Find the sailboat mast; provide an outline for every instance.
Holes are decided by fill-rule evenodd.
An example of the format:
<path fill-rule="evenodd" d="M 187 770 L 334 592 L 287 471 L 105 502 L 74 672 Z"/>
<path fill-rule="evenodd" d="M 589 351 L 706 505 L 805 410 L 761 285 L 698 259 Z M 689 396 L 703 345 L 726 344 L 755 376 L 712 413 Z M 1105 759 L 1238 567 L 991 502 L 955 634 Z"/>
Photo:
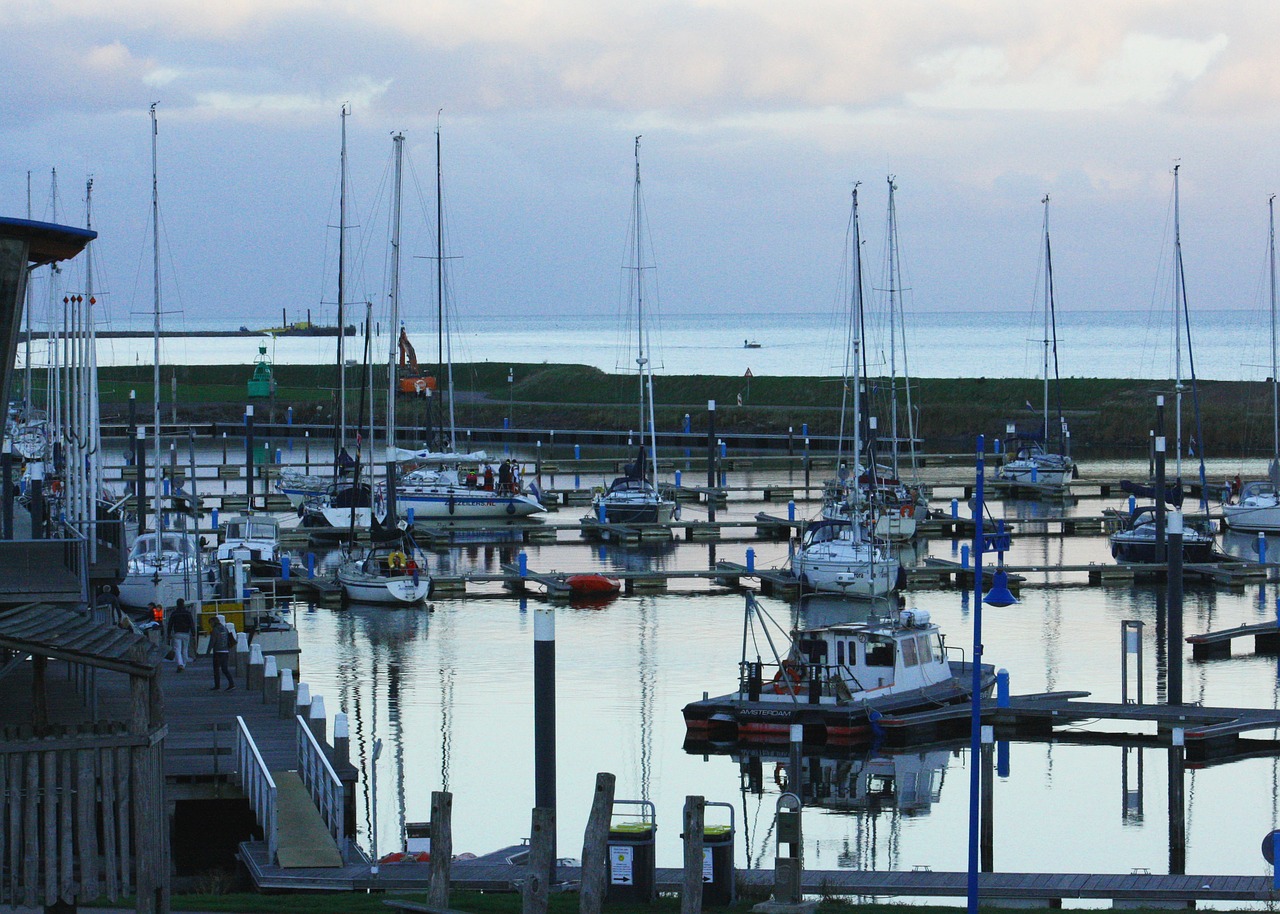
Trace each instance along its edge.
<path fill-rule="evenodd" d="M 436 200 L 437 254 L 438 357 L 436 378 L 443 378 L 447 385 L 448 409 L 448 449 L 453 449 L 456 441 L 456 427 L 454 403 L 451 349 L 451 343 L 446 348 L 447 333 L 444 284 L 444 262 L 443 231 L 441 126 L 438 120 L 436 134 Z"/>
<path fill-rule="evenodd" d="M 641 137 L 636 135 L 634 148 L 635 156 L 635 183 L 633 201 L 635 274 L 634 278 L 636 291 L 638 356 L 637 360 L 640 390 L 640 415 L 639 420 L 640 438 L 642 446 L 647 439 L 651 466 L 651 478 L 656 486 L 658 469 L 653 389 L 652 365 L 647 353 L 648 342 L 644 311 L 643 256 L 642 236 L 643 214 L 639 151 Z"/>
<path fill-rule="evenodd" d="M 390 329 L 389 334 L 386 448 L 386 459 L 389 467 L 393 465 L 396 442 L 397 349 L 399 340 L 400 250 L 401 246 L 403 133 L 393 135 L 394 161 L 394 173 L 391 250 L 390 293 Z"/>
<path fill-rule="evenodd" d="M 151 103 L 150 114 L 152 127 L 151 150 L 152 178 L 153 295 L 153 399 L 154 449 L 153 468 L 154 476 L 153 515 L 156 527 L 155 548 L 158 569 L 161 550 L 161 474 L 160 393 L 161 387 L 160 366 L 161 295 L 159 243 L 158 176 L 158 138 L 157 103 Z"/>
<path fill-rule="evenodd" d="M 1182 375 L 1181 356 L 1182 342 L 1181 325 L 1184 302 L 1182 283 L 1182 259 L 1180 241 L 1179 164 L 1175 164 L 1173 171 L 1174 175 L 1174 249 L 1175 253 L 1173 290 L 1174 290 L 1173 312 L 1175 333 L 1175 384 L 1176 478 L 1181 480 L 1182 474 Z"/>
<path fill-rule="evenodd" d="M 337 313 L 338 318 L 337 355 L 339 378 L 339 424 L 335 444 L 335 473 L 339 472 L 338 456 L 341 449 L 345 447 L 346 423 L 345 301 L 345 246 L 347 183 L 347 162 L 346 119 L 349 115 L 349 106 L 344 103 L 340 111 L 341 132 L 338 267 L 338 290 Z"/>
<path fill-rule="evenodd" d="M 846 355 L 852 365 L 853 426 L 853 482 L 851 491 L 855 494 L 855 502 L 860 502 L 859 463 L 861 448 L 861 408 L 860 387 L 861 383 L 860 362 L 862 311 L 862 276 L 860 234 L 858 220 L 858 186 L 860 182 L 855 182 L 852 194 L 851 227 L 851 252 L 853 271 L 852 297 L 850 312 L 850 352 Z M 849 365 L 846 364 L 846 378 L 849 374 Z M 874 478 L 874 467 L 872 467 L 872 478 Z"/>
<path fill-rule="evenodd" d="M 1269 274 L 1271 351 L 1272 355 L 1271 370 L 1273 389 L 1273 463 L 1280 461 L 1280 378 L 1277 371 L 1277 330 L 1274 208 L 1275 194 L 1268 199 L 1269 217 Z"/>
<path fill-rule="evenodd" d="M 893 174 L 887 177 L 889 196 L 888 208 L 889 310 L 890 351 L 891 447 L 893 476 L 897 478 L 899 471 L 899 454 L 896 357 L 897 337 L 897 304 L 898 288 L 896 210 L 895 197 L 896 185 Z"/>
<path fill-rule="evenodd" d="M 1049 195 L 1046 194 L 1042 201 L 1044 207 L 1043 226 L 1045 265 L 1043 358 L 1043 443 L 1045 450 L 1049 451 L 1049 366 L 1050 344 L 1050 314 L 1052 306 L 1051 273 L 1049 230 Z"/>
<path fill-rule="evenodd" d="M 24 368 L 24 406 L 23 421 L 28 423 L 31 419 L 32 402 L 31 393 L 32 372 L 31 359 L 32 315 L 33 306 L 32 287 L 29 281 L 25 287 L 24 311 L 26 332 L 25 337 Z M 32 173 L 28 169 L 27 176 L 27 217 L 29 221 L 33 218 L 32 199 Z"/>

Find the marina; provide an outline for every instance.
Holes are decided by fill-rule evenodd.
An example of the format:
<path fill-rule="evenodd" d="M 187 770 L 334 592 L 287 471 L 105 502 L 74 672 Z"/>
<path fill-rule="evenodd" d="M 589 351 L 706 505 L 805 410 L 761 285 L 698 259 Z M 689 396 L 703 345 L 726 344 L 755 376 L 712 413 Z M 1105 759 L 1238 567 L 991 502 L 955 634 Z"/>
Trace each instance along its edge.
<path fill-rule="evenodd" d="M 1273 902 L 1258 842 L 1280 822 L 1274 785 L 1280 767 L 1276 543 L 1218 530 L 1206 561 L 1117 563 L 1108 539 L 1134 507 L 1119 481 L 1148 473 L 1143 460 L 1095 460 L 1051 494 L 1021 480 L 987 486 L 971 455 L 919 455 L 907 481 L 881 467 L 860 475 L 893 491 L 871 502 L 894 517 L 871 565 L 892 564 L 892 594 L 810 593 L 794 562 L 808 532 L 861 518 L 821 519 L 832 489 L 858 486 L 840 460 L 779 430 L 765 446 L 686 432 L 641 454 L 606 434 L 542 451 L 538 432 L 469 428 L 467 442 L 492 447 L 492 456 L 446 455 L 457 488 L 493 493 L 461 465 L 502 462 L 507 499 L 523 477 L 540 511 L 475 519 L 398 515 L 383 524 L 375 496 L 394 470 L 367 477 L 368 500 L 319 536 L 278 484 L 290 473 L 313 474 L 340 446 L 318 428 L 260 428 L 247 408 L 243 427 L 161 428 L 159 399 L 149 425 L 162 434 L 109 437 L 86 466 L 116 488 L 115 506 L 160 524 L 182 549 L 136 532 L 129 578 L 121 526 L 88 522 L 78 539 L 45 511 L 43 477 L 24 478 L 31 511 L 8 502 L 0 560 L 21 568 L 46 539 L 79 586 L 10 574 L 0 638 L 9 655 L 4 776 L 21 786 L 11 809 L 7 900 L 38 898 L 70 873 L 68 851 L 92 852 L 83 825 L 62 827 L 33 797 L 77 778 L 99 784 L 132 752 L 128 814 L 113 819 L 116 850 L 132 846 L 124 828 L 166 829 L 170 841 L 106 867 L 113 891 L 145 895 L 139 910 L 166 910 L 170 889 L 240 861 L 258 890 L 430 887 L 432 866 L 400 861 L 443 793 L 450 796 L 455 885 L 510 890 L 529 875 L 539 815 L 554 809 L 554 842 L 571 856 L 580 845 L 599 774 L 616 776 L 618 805 L 643 808 L 654 891 L 674 891 L 684 850 L 678 812 L 689 795 L 729 809 L 734 882 L 762 890 L 790 871 L 803 893 L 916 899 L 964 894 L 962 823 L 977 827 L 962 778 L 981 784 L 982 884 L 991 899 L 1220 904 Z M 615 477 L 648 484 L 668 513 L 609 516 L 599 496 Z M 196 608 L 192 659 L 169 658 L 164 627 L 181 596 Z M 743 605 L 774 624 L 776 642 L 746 642 Z M 1203 482 L 1191 492 L 1222 496 L 1198 512 L 1215 524 L 1231 491 Z M 123 623 L 101 585 L 121 579 L 120 602 L 134 611 Z M 981 592 L 1002 597 L 985 606 L 973 595 L 983 549 Z M 976 723 L 989 732 L 981 745 L 962 741 Z M 1253 652 L 1233 655 L 1230 642 L 1252 636 Z M 223 656 L 236 689 L 217 689 Z M 856 591 L 852 577 L 836 575 L 826 587 Z M 1235 463 L 1210 466 L 1208 478 L 1229 478 Z M 79 509 L 84 479 L 66 479 Z M 67 820 L 95 815 L 83 799 Z M 220 538 L 223 559 L 202 565 Z M 562 874 L 586 879 L 571 858 Z"/>

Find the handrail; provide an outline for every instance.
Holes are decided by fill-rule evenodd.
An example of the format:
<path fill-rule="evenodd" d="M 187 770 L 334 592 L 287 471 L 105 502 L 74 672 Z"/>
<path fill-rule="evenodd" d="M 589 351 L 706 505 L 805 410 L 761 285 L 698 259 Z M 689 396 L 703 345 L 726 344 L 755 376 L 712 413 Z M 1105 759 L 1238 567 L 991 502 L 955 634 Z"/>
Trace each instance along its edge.
<path fill-rule="evenodd" d="M 346 853 L 346 841 L 344 819 L 344 790 L 341 782 L 310 728 L 301 716 L 297 714 L 297 749 L 298 773 L 321 814 L 329 831 L 345 857 Z"/>
<path fill-rule="evenodd" d="M 274 863 L 278 847 L 277 787 L 242 717 L 236 716 L 238 730 L 235 751 L 235 770 L 241 789 L 246 795 L 267 843 L 268 860 Z"/>

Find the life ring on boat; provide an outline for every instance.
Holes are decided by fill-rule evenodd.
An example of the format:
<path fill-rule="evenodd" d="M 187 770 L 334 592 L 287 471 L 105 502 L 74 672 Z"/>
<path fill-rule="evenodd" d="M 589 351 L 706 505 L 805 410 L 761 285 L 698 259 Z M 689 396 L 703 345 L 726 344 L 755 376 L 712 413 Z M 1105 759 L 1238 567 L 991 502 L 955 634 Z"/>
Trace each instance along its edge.
<path fill-rule="evenodd" d="M 404 568 L 406 565 L 406 554 L 400 551 L 396 551 L 389 554 L 387 558 L 388 567 L 393 569 L 398 568 Z"/>
<path fill-rule="evenodd" d="M 911 503 L 901 505 L 900 510 L 900 516 L 903 518 L 908 518 L 913 515 L 914 507 Z"/>
<path fill-rule="evenodd" d="M 802 678 L 803 672 L 799 664 L 790 660 L 784 660 L 775 674 L 772 682 L 772 686 L 775 693 L 786 693 L 792 691 Z"/>

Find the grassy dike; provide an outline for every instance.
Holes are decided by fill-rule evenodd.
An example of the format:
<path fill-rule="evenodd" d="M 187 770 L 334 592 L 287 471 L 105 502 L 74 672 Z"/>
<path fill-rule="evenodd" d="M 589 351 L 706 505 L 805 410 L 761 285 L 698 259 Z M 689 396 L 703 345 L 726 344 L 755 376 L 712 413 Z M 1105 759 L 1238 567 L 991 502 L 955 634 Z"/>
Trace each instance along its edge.
<path fill-rule="evenodd" d="M 594 428 L 628 430 L 638 425 L 636 375 L 615 375 L 582 365 L 473 363 L 454 366 L 457 423 L 465 427 L 500 426 L 510 413 L 515 428 L 551 429 Z M 696 431 L 705 429 L 707 400 L 717 400 L 716 430 L 727 433 L 748 432 L 784 433 L 807 422 L 811 435 L 834 435 L 838 428 L 842 384 L 835 378 L 690 376 L 655 376 L 656 421 L 661 430 L 680 430 L 687 412 Z M 1043 386 L 1039 380 L 970 378 L 926 379 L 913 380 L 910 394 L 927 451 L 967 451 L 975 434 L 1002 435 L 1008 420 L 1031 426 L 1039 421 L 1025 403 L 1040 404 Z M 1146 454 L 1156 394 L 1166 394 L 1166 429 L 1173 435 L 1172 383 L 1168 381 L 1071 378 L 1060 382 L 1062 408 L 1071 428 L 1073 454 Z M 1200 385 L 1202 436 L 1208 454 L 1219 457 L 1259 456 L 1271 453 L 1271 386 L 1264 382 L 1202 381 Z M 175 399 L 180 422 L 233 421 L 242 415 L 251 365 L 166 367 L 162 368 L 163 419 L 170 420 Z M 255 401 L 257 416 L 283 422 L 284 408 L 292 406 L 295 423 L 331 424 L 336 406 L 336 371 L 332 366 L 276 365 L 277 393 L 273 402 Z M 137 391 L 139 413 L 150 414 L 152 373 L 148 366 L 103 368 L 100 372 L 102 411 L 108 421 L 126 418 L 129 390 Z M 888 380 L 874 379 L 868 386 L 882 436 L 889 434 Z M 422 424 L 423 401 L 400 397 L 398 410 L 405 423 Z M 348 416 L 360 408 L 360 370 L 349 368 Z M 374 407 L 381 415 L 385 371 L 375 371 Z M 1184 393 L 1184 429 L 1195 428 L 1190 390 Z M 900 386 L 900 426 L 905 436 L 905 400 Z M 38 398 L 45 381 L 38 373 L 32 384 Z M 508 367 L 514 367 L 514 383 L 507 383 Z"/>

